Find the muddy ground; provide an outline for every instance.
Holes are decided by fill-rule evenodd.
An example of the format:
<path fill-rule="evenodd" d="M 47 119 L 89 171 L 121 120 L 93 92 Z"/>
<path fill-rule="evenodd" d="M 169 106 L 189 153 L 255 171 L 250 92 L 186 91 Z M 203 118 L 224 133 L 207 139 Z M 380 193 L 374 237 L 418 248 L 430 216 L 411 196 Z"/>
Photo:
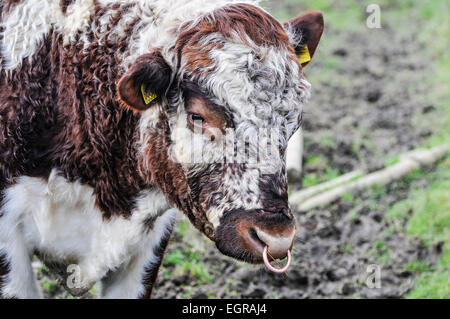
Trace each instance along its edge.
<path fill-rule="evenodd" d="M 434 264 L 440 253 L 439 245 L 427 248 L 418 240 L 412 238 L 388 223 L 384 215 L 389 206 L 407 196 L 411 183 L 399 181 L 382 190 L 373 190 L 354 195 L 351 199 L 341 199 L 325 208 L 304 212 L 296 212 L 298 231 L 293 251 L 293 263 L 286 276 L 269 273 L 263 267 L 244 264 L 221 255 L 215 246 L 190 226 L 182 232 L 175 232 L 167 253 L 195 251 L 195 265 L 202 267 L 199 275 L 189 270 L 179 271 L 180 267 L 176 262 L 166 261 L 160 271 L 158 285 L 154 293 L 153 298 L 323 298 L 378 297 L 399 298 L 412 288 L 413 273 L 403 269 L 408 262 L 419 259 Z M 417 40 L 413 26 L 397 29 L 384 20 L 382 29 L 370 30 L 363 25 L 357 30 L 339 33 L 332 25 L 328 26 L 318 53 L 313 62 L 305 71 L 313 85 L 312 98 L 305 110 L 304 124 L 305 146 L 305 174 L 322 178 L 332 171 L 342 174 L 361 167 L 372 170 L 382 167 L 390 155 L 398 154 L 417 146 L 434 131 L 424 125 L 416 126 L 414 120 L 424 113 L 433 112 L 433 105 L 426 104 L 423 98 L 425 90 L 424 77 L 428 66 L 420 54 L 423 47 Z M 370 289 L 367 284 L 367 267 L 373 263 L 381 266 L 381 289 Z M 52 285 L 46 292 L 47 297 L 63 298 L 68 295 Z M 43 284 L 53 279 L 43 269 L 39 276 Z M 291 190 L 302 187 L 301 182 L 292 180 Z M 418 179 L 412 183 L 425 186 L 426 181 Z"/>

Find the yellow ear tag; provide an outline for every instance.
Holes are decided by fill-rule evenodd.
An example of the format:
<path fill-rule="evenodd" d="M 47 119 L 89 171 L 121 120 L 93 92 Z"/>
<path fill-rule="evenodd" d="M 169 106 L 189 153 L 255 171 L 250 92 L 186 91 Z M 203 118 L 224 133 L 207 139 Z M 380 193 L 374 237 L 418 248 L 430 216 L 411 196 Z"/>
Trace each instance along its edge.
<path fill-rule="evenodd" d="M 311 58 L 309 50 L 307 45 L 304 45 L 301 52 L 300 51 L 299 60 L 300 64 L 303 64 L 308 62 L 311 61 Z"/>
<path fill-rule="evenodd" d="M 158 97 L 157 94 L 151 92 L 147 92 L 146 93 L 144 84 L 141 85 L 141 90 L 142 96 L 146 105 L 147 105 L 153 101 Z"/>

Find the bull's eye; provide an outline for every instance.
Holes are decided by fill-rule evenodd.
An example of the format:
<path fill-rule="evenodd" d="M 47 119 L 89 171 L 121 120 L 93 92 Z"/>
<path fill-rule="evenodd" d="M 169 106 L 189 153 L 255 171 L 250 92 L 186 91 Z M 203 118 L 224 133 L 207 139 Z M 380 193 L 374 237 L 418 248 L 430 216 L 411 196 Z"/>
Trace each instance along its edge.
<path fill-rule="evenodd" d="M 208 123 L 203 116 L 200 115 L 196 113 L 189 113 L 188 116 L 189 121 L 192 126 L 197 127 L 204 129 L 208 128 L 209 127 Z"/>
<path fill-rule="evenodd" d="M 202 122 L 204 121 L 203 117 L 199 116 L 201 115 L 195 114 L 191 114 L 191 117 L 192 121 L 202 121 Z"/>

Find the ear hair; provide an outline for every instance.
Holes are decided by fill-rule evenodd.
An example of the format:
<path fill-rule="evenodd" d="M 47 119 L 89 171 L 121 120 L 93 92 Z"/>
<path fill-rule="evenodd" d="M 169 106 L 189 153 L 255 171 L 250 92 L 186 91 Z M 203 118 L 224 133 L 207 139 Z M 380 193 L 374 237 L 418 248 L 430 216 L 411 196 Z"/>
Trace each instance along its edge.
<path fill-rule="evenodd" d="M 285 29 L 292 34 L 292 39 L 296 54 L 300 57 L 300 62 L 302 66 L 306 66 L 314 55 L 324 29 L 324 20 L 322 12 L 318 11 L 311 11 L 292 19 L 284 23 Z"/>
<path fill-rule="evenodd" d="M 124 105 L 136 111 L 143 111 L 160 102 L 170 84 L 172 70 L 166 62 L 159 51 L 153 52 L 140 56 L 127 72 L 122 76 L 117 85 L 117 93 L 119 98 Z"/>

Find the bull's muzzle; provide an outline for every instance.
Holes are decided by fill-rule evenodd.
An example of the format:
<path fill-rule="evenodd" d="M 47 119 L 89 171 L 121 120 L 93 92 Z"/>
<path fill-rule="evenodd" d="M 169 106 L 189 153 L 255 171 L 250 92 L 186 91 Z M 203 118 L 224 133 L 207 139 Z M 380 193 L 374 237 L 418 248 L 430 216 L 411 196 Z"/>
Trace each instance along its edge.
<path fill-rule="evenodd" d="M 252 211 L 240 211 L 228 212 L 221 221 L 216 233 L 216 246 L 225 254 L 246 261 L 256 263 L 264 262 L 269 270 L 277 272 L 283 272 L 289 267 L 290 259 L 290 250 L 294 244 L 296 230 L 295 221 L 291 213 L 269 212 L 261 210 L 256 210 Z M 288 257 L 287 265 L 279 270 L 270 265 L 270 261 L 284 258 Z"/>

